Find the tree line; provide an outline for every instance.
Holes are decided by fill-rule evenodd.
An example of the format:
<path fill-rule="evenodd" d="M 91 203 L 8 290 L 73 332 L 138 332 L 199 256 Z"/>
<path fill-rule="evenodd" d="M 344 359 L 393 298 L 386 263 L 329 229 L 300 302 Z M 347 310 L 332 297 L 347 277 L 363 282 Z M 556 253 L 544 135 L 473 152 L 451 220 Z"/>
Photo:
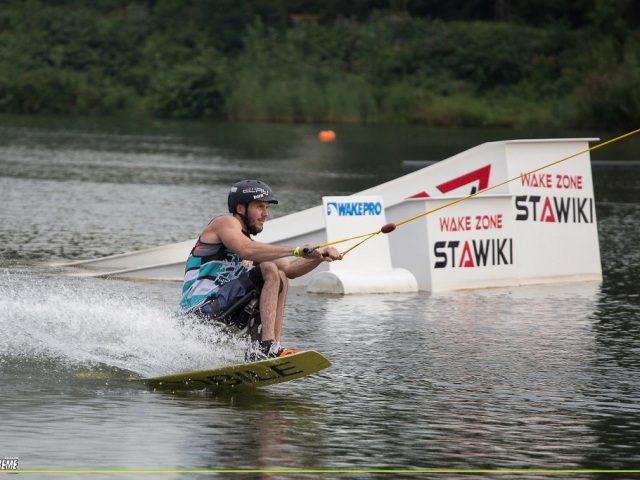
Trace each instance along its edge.
<path fill-rule="evenodd" d="M 640 4 L 631 0 L 358 0 L 348 2 L 296 0 L 0 0 L 0 113 L 22 114 L 115 115 L 247 121 L 362 123 L 409 123 L 446 126 L 552 126 L 612 128 L 637 128 L 640 118 Z"/>

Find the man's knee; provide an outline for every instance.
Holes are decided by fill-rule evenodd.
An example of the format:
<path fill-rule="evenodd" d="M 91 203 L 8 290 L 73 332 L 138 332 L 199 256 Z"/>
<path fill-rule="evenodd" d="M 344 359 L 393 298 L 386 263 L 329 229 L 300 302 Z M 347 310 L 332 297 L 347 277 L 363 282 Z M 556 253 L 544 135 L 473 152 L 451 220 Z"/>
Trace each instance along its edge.
<path fill-rule="evenodd" d="M 260 264 L 260 269 L 265 280 L 270 279 L 268 280 L 273 280 L 280 274 L 280 270 L 278 270 L 278 266 L 272 262 L 265 262 Z"/>
<path fill-rule="evenodd" d="M 284 272 L 280 271 L 276 264 L 272 262 L 265 262 L 260 264 L 260 267 L 265 283 L 272 282 L 279 282 L 279 293 L 288 288 L 288 280 Z"/>

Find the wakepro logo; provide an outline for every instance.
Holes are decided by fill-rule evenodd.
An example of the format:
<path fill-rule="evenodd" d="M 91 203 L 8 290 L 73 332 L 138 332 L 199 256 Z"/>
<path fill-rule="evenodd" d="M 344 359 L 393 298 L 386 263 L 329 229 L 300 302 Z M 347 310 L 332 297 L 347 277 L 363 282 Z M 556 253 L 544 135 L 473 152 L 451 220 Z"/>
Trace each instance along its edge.
<path fill-rule="evenodd" d="M 382 214 L 383 208 L 381 202 L 327 202 L 327 216 L 334 214 L 341 216 L 363 216 L 367 215 L 372 216 L 378 216 Z"/>

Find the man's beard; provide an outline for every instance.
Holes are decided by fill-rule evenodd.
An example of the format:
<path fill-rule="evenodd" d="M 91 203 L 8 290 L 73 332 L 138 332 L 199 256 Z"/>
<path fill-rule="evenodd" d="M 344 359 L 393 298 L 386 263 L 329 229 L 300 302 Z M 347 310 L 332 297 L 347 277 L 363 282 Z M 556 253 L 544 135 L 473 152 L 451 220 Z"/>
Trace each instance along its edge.
<path fill-rule="evenodd" d="M 261 232 L 263 228 L 258 226 L 257 222 L 251 223 L 248 221 L 244 223 L 248 224 L 247 225 L 247 228 L 250 235 L 256 235 Z"/>

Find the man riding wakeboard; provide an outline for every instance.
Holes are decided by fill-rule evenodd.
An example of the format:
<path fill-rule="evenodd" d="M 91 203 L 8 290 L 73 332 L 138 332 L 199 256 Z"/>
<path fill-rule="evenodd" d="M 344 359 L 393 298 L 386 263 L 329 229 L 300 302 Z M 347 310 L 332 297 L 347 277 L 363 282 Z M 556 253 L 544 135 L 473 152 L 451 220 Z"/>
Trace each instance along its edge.
<path fill-rule="evenodd" d="M 263 182 L 256 180 L 244 180 L 232 186 L 228 195 L 229 215 L 216 216 L 203 230 L 187 259 L 180 307 L 183 311 L 196 313 L 201 316 L 215 317 L 253 290 L 259 293 L 259 308 L 262 326 L 259 350 L 266 358 L 282 357 L 298 351 L 284 348 L 280 344 L 288 285 L 288 279 L 293 279 L 308 273 L 323 263 L 341 259 L 340 251 L 332 247 L 321 249 L 312 244 L 296 247 L 272 245 L 255 241 L 250 237 L 260 233 L 269 214 L 270 205 L 279 204 L 271 188 Z"/>

